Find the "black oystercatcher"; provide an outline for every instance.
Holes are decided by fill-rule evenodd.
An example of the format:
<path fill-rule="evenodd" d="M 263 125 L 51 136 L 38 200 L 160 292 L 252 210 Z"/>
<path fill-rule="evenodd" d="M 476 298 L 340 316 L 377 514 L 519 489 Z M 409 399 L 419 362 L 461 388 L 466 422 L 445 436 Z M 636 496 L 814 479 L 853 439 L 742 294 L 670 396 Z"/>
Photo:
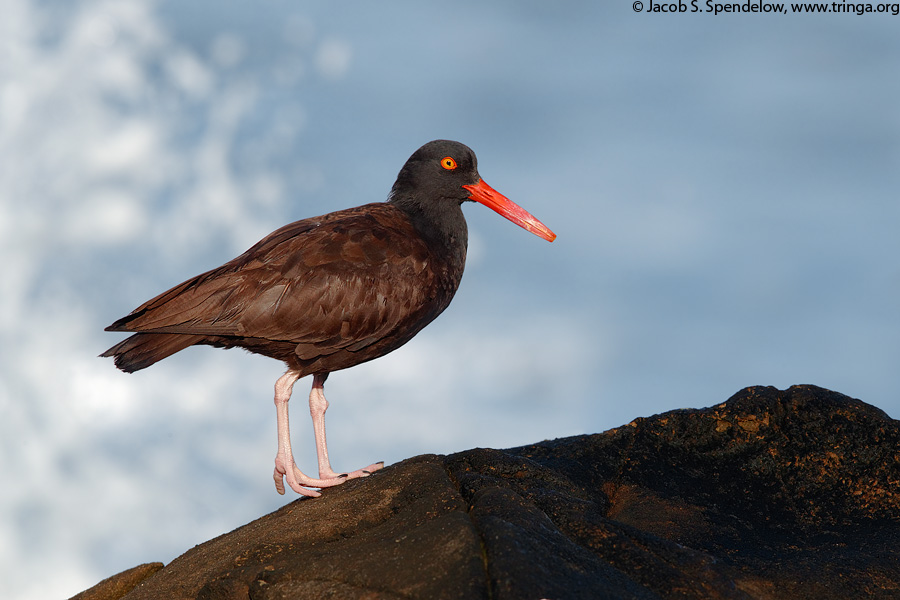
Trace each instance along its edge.
<path fill-rule="evenodd" d="M 283 475 L 294 492 L 308 496 L 319 496 L 313 489 L 337 485 L 349 478 L 365 476 L 382 467 L 382 462 L 341 475 L 331 469 L 326 446 L 324 416 L 328 405 L 322 387 L 329 374 L 387 354 L 406 343 L 448 306 L 460 283 L 466 258 L 467 227 L 460 204 L 470 199 L 482 203 L 514 223 L 551 242 L 557 237 L 544 224 L 481 180 L 474 152 L 462 143 L 440 140 L 427 143 L 412 155 L 401 170 L 386 202 L 374 203 L 292 223 L 273 232 L 243 254 L 220 267 L 194 277 L 147 302 L 105 330 L 136 333 L 100 355 L 114 358 L 117 368 L 134 373 L 193 344 L 240 348 L 284 361 L 288 370 L 275 384 L 278 443 L 274 475 L 277 492 L 284 494 Z M 313 382 L 309 400 L 318 458 L 319 479 L 305 476 L 293 463 L 287 407 L 295 381 L 311 373 Z"/>

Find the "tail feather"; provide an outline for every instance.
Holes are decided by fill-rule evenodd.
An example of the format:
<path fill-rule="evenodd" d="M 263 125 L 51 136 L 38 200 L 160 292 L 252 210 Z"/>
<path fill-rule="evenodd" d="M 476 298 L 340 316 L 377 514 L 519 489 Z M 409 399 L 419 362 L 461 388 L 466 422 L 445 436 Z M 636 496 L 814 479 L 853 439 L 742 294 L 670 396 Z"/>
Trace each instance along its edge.
<path fill-rule="evenodd" d="M 114 357 L 116 367 L 123 371 L 130 373 L 143 369 L 175 353 L 197 343 L 204 338 L 200 335 L 184 335 L 165 333 L 138 333 L 127 338 L 104 352 L 100 357 Z"/>

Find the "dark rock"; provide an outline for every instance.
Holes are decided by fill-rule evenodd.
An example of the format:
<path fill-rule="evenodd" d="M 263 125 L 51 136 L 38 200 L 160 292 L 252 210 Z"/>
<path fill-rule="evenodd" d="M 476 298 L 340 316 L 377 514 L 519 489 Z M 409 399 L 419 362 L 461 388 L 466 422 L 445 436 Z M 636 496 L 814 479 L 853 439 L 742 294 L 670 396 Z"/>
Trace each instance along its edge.
<path fill-rule="evenodd" d="M 163 562 L 154 562 L 140 565 L 119 573 L 104 580 L 89 589 L 74 596 L 71 600 L 118 600 L 124 596 L 143 580 L 163 568 Z"/>
<path fill-rule="evenodd" d="M 136 586 L 125 598 L 272 599 L 280 598 L 493 599 L 815 599 L 900 598 L 900 423 L 863 402 L 813 386 L 796 386 L 784 391 L 760 387 L 743 390 L 721 405 L 701 410 L 680 410 L 638 420 L 606 433 L 554 440 L 505 451 L 477 449 L 448 456 L 420 456 L 394 465 L 368 479 L 350 481 L 315 500 L 300 500 L 228 534 L 196 547 Z"/>

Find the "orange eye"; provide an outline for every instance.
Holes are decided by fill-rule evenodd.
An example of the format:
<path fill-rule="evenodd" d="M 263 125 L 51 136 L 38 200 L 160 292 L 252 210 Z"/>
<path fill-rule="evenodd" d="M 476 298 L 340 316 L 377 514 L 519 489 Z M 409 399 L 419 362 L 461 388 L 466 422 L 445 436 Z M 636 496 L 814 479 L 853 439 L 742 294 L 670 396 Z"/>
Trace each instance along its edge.
<path fill-rule="evenodd" d="M 448 170 L 452 170 L 457 168 L 457 163 L 452 157 L 448 156 L 441 159 L 441 165 L 444 169 Z"/>

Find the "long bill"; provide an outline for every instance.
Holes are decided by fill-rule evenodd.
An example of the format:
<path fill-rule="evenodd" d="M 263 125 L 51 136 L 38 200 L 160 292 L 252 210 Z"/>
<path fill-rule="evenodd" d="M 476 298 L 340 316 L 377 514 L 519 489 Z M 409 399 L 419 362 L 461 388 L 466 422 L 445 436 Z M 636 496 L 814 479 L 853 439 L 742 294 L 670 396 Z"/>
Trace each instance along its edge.
<path fill-rule="evenodd" d="M 517 225 L 552 243 L 557 236 L 548 227 L 532 215 L 487 184 L 482 178 L 475 184 L 461 186 L 471 193 L 469 198 L 486 206 Z"/>

